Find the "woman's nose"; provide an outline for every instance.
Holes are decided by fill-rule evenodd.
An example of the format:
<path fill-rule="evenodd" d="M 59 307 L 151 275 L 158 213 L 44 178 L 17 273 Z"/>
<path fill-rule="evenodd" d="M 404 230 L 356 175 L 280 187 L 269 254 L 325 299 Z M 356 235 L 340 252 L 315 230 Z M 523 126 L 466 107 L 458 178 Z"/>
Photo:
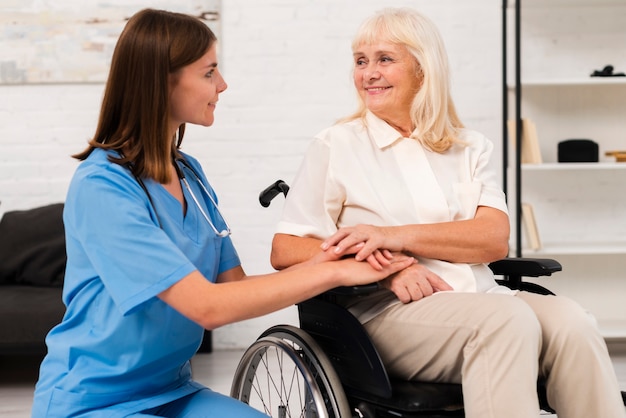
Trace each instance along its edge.
<path fill-rule="evenodd" d="M 372 67 L 372 68 L 367 70 L 365 75 L 368 80 L 371 80 L 380 78 L 380 73 L 376 67 Z"/>
<path fill-rule="evenodd" d="M 220 78 L 220 82 L 218 83 L 217 88 L 218 92 L 220 93 L 226 90 L 228 86 L 224 79 L 222 78 Z"/>

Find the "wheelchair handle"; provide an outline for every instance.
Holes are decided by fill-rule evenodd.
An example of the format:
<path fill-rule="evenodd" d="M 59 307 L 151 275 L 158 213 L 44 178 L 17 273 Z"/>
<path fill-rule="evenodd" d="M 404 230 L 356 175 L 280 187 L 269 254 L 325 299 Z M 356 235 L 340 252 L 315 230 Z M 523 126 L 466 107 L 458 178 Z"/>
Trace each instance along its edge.
<path fill-rule="evenodd" d="M 268 207 L 273 199 L 279 194 L 283 193 L 286 197 L 289 190 L 287 183 L 282 180 L 278 180 L 272 184 L 262 191 L 259 195 L 259 200 L 260 204 L 264 207 Z"/>

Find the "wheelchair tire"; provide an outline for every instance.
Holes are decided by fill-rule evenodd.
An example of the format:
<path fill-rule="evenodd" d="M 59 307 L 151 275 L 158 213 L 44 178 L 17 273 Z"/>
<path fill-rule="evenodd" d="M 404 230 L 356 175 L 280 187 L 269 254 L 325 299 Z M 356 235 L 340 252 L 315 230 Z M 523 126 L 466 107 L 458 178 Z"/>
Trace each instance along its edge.
<path fill-rule="evenodd" d="M 275 418 L 295 417 L 310 418 L 344 418 L 352 416 L 348 402 L 342 386 L 329 360 L 318 345 L 307 333 L 296 327 L 285 325 L 279 325 L 268 329 L 246 350 L 236 370 L 231 390 L 231 397 L 238 399 Z"/>

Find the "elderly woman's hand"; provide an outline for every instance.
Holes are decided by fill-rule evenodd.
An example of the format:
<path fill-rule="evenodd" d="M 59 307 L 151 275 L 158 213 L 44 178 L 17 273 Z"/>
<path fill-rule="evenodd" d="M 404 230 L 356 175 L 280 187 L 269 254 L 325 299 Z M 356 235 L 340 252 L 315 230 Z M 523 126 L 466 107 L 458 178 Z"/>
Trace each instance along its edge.
<path fill-rule="evenodd" d="M 340 228 L 337 232 L 327 239 L 321 244 L 321 248 L 325 251 L 331 250 L 338 254 L 344 255 L 349 254 L 355 254 L 355 260 L 360 261 L 367 260 L 374 268 L 379 269 L 388 264 L 388 261 L 391 257 L 391 252 L 398 252 L 402 251 L 402 246 L 400 241 L 394 233 L 394 227 L 381 227 L 370 225 L 360 224 L 353 227 L 348 227 Z"/>
<path fill-rule="evenodd" d="M 453 289 L 447 282 L 424 266 L 417 263 L 404 269 L 380 282 L 382 285 L 392 291 L 402 303 L 409 303 L 430 296 L 439 291 L 448 291 Z"/>

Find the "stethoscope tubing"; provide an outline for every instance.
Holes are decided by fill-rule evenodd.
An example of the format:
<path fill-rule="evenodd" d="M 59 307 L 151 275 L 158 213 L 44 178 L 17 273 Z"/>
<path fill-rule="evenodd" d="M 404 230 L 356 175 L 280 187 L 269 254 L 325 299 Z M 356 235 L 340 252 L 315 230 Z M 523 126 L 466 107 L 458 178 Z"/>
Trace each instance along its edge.
<path fill-rule="evenodd" d="M 231 230 L 229 225 L 219 208 L 215 200 L 204 184 L 201 178 L 194 168 L 185 160 L 182 158 L 175 158 L 173 162 L 178 176 L 205 220 L 217 236 L 224 238 L 231 235 Z M 179 163 L 192 172 L 202 191 L 206 194 L 224 223 L 226 228 L 220 231 L 216 227 L 208 215 L 203 208 L 191 187 Z M 155 213 L 159 227 L 162 227 L 159 215 L 153 200 L 143 180 L 133 172 L 132 167 L 128 166 L 129 169 L 139 184 L 146 194 L 151 205 Z"/>

